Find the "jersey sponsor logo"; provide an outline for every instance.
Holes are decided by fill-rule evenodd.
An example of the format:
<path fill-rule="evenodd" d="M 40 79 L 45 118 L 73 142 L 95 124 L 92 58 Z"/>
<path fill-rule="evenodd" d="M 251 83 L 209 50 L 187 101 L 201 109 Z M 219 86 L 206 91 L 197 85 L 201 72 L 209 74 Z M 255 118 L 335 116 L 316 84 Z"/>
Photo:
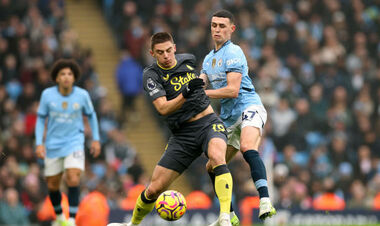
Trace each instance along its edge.
<path fill-rule="evenodd" d="M 240 59 L 238 58 L 232 58 L 234 59 L 230 59 L 226 61 L 227 66 L 232 65 L 230 64 L 234 64 L 240 61 Z"/>
<path fill-rule="evenodd" d="M 150 78 L 148 78 L 147 82 L 147 86 L 149 90 L 154 90 L 156 87 L 156 83 Z"/>
<path fill-rule="evenodd" d="M 163 76 L 164 81 L 168 81 L 169 77 L 169 74 L 165 75 L 167 76 Z"/>
<path fill-rule="evenodd" d="M 62 103 L 62 107 L 63 109 L 67 109 L 68 105 L 69 104 L 65 101 L 63 102 Z"/>
<path fill-rule="evenodd" d="M 214 57 L 212 60 L 212 68 L 214 68 L 216 63 L 216 59 Z"/>
<path fill-rule="evenodd" d="M 175 77 L 170 80 L 170 84 L 174 86 L 174 90 L 177 91 L 179 91 L 182 87 L 182 86 L 186 84 L 193 79 L 197 77 L 196 76 L 195 73 L 191 73 L 187 72 L 186 75 L 187 76 L 181 76 Z"/>
<path fill-rule="evenodd" d="M 186 67 L 191 70 L 194 70 L 194 68 L 186 64 Z"/>

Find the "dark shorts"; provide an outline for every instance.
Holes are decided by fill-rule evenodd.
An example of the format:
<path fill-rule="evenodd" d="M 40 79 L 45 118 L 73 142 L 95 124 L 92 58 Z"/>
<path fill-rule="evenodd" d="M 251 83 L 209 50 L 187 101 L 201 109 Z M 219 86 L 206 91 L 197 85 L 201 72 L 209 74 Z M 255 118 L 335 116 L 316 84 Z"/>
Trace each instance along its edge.
<path fill-rule="evenodd" d="M 169 139 L 165 152 L 158 163 L 158 165 L 174 170 L 181 173 L 190 166 L 191 163 L 204 152 L 207 157 L 208 143 L 213 138 L 220 138 L 227 142 L 227 136 L 226 129 L 222 121 L 214 113 L 205 116 L 199 120 L 183 124 L 180 129 L 173 131 L 173 135 Z"/>

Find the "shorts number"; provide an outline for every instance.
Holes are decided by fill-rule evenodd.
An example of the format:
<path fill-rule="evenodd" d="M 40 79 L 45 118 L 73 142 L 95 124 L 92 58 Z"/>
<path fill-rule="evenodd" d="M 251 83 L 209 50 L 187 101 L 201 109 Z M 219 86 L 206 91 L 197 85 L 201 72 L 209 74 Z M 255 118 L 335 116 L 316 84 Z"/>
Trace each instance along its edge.
<path fill-rule="evenodd" d="M 242 113 L 242 121 L 247 120 L 252 120 L 254 116 L 257 112 L 258 111 L 246 111 Z"/>
<path fill-rule="evenodd" d="M 73 153 L 73 157 L 77 159 L 83 159 L 84 157 L 84 152 L 82 151 L 77 151 Z"/>
<path fill-rule="evenodd" d="M 213 124 L 212 126 L 214 131 L 217 132 L 224 132 L 225 130 L 225 128 L 223 124 Z"/>

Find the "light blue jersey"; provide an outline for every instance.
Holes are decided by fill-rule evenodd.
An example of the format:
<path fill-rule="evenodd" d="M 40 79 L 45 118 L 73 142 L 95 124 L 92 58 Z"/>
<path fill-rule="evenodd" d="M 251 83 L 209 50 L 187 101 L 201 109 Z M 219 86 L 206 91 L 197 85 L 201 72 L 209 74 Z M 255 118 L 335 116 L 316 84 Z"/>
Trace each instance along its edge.
<path fill-rule="evenodd" d="M 256 92 L 251 79 L 248 74 L 248 67 L 246 58 L 241 48 L 230 41 L 227 41 L 218 51 L 212 50 L 204 59 L 201 73 L 206 74 L 211 85 L 212 89 L 218 89 L 227 86 L 227 72 L 237 72 L 242 74 L 242 79 L 238 97 L 236 98 L 227 98 L 221 99 L 221 110 L 220 117 L 228 128 L 235 123 L 241 116 L 243 111 L 249 106 L 254 105 L 262 105 L 261 99 Z"/>
<path fill-rule="evenodd" d="M 99 134 L 97 120 L 95 111 L 88 93 L 87 91 L 81 88 L 74 86 L 71 93 L 65 97 L 58 91 L 58 86 L 54 86 L 46 89 L 42 93 L 38 110 L 38 118 L 36 128 L 36 144 L 38 145 L 42 144 L 45 118 L 48 118 L 47 130 L 45 143 L 47 157 L 51 158 L 67 156 L 68 155 L 75 151 L 84 150 L 84 133 L 83 114 L 88 116 L 93 136 L 93 140 L 99 140 Z"/>

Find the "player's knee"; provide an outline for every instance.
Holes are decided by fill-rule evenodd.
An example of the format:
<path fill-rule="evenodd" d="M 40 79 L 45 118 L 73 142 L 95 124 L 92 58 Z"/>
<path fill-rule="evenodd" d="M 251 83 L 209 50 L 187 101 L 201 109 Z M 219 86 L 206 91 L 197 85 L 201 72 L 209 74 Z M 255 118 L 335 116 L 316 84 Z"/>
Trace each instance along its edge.
<path fill-rule="evenodd" d="M 212 169 L 213 167 L 214 169 L 214 167 L 222 164 L 226 164 L 225 157 L 225 153 L 220 152 L 216 151 L 212 152 L 210 152 L 209 155 L 209 161 Z"/>
<path fill-rule="evenodd" d="M 240 146 L 240 150 L 243 152 L 244 152 L 248 150 L 258 150 L 258 145 L 254 145 L 256 144 L 252 142 L 241 142 Z"/>
<path fill-rule="evenodd" d="M 158 198 L 158 196 L 166 189 L 160 186 L 151 185 L 149 186 L 148 187 L 145 192 L 146 192 L 146 195 L 148 199 L 154 199 Z"/>
<path fill-rule="evenodd" d="M 47 186 L 49 191 L 55 191 L 59 190 L 60 184 L 60 180 L 56 180 L 52 179 L 54 180 L 47 180 Z"/>
<path fill-rule="evenodd" d="M 66 182 L 68 186 L 78 186 L 80 182 L 80 175 L 70 174 L 72 175 L 68 174 L 66 178 Z"/>

